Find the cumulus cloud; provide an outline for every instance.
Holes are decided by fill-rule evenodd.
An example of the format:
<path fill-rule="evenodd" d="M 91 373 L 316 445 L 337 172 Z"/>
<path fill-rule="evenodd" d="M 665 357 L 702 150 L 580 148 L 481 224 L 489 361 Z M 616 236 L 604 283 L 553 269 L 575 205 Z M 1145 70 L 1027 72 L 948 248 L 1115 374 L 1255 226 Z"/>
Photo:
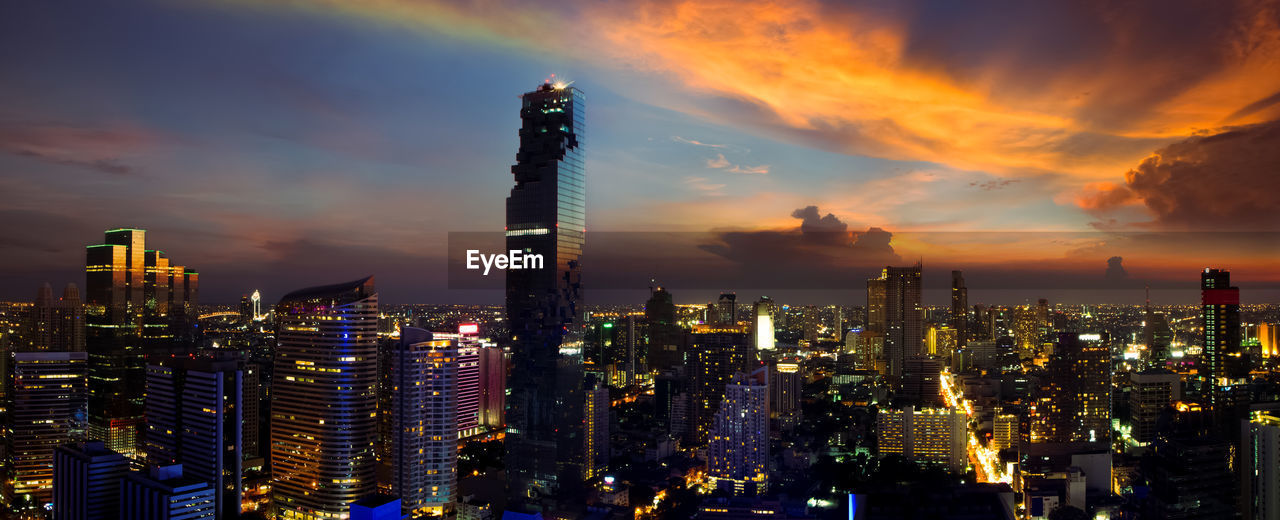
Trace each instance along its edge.
<path fill-rule="evenodd" d="M 1213 134 L 1196 136 L 1160 149 L 1125 174 L 1125 184 L 1103 183 L 1090 185 L 1076 201 L 1080 207 L 1103 214 L 1125 205 L 1140 204 L 1153 216 L 1155 226 L 1181 229 L 1280 230 L 1280 196 L 1280 120 L 1259 124 L 1229 128 Z"/>
<path fill-rule="evenodd" d="M 1120 281 L 1125 280 L 1129 277 L 1123 265 L 1123 258 L 1119 256 L 1112 256 L 1107 261 L 1107 266 L 1104 277 L 1107 281 Z"/>

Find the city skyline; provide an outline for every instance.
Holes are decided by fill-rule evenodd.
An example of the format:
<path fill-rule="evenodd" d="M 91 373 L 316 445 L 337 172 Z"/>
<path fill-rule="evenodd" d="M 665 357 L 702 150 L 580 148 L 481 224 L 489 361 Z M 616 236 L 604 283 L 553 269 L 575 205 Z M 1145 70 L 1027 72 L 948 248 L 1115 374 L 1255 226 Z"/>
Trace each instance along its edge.
<path fill-rule="evenodd" d="M 1052 3 L 1023 6 L 1006 18 L 990 6 L 969 6 L 973 29 L 947 25 L 951 8 L 927 3 L 882 6 L 665 4 L 462 6 L 429 2 L 372 2 L 362 7 L 197 3 L 180 6 L 143 2 L 122 6 L 17 5 L 8 19 L 28 21 L 0 37 L 13 51 L 1 63 L 16 74 L 0 88 L 0 186 L 11 195 L 1 215 L 16 226 L 0 247 L 0 300 L 25 300 L 37 284 L 77 282 L 81 250 L 107 225 L 147 228 L 169 254 L 200 266 L 207 302 L 229 302 L 256 288 L 271 296 L 329 279 L 378 274 L 386 302 L 499 302 L 497 294 L 446 290 L 443 248 L 449 231 L 496 231 L 502 222 L 501 192 L 516 141 L 513 92 L 553 73 L 592 94 L 592 149 L 586 211 L 594 231 L 684 231 L 709 234 L 693 258 L 738 265 L 763 248 L 801 251 L 806 231 L 836 232 L 849 243 L 884 247 L 905 261 L 873 262 L 881 267 L 921 258 L 933 273 L 961 268 L 974 288 L 971 300 L 998 303 L 1050 295 L 984 294 L 982 274 L 1023 266 L 1025 279 L 1063 275 L 1105 284 L 1112 257 L 1135 287 L 1124 293 L 1087 290 L 1074 301 L 1140 301 L 1142 284 L 1179 286 L 1164 302 L 1193 302 L 1196 286 L 1185 274 L 1211 265 L 1232 269 L 1245 301 L 1271 301 L 1280 290 L 1273 264 L 1277 226 L 1274 174 L 1280 80 L 1269 74 L 1280 58 L 1280 37 L 1271 3 L 1243 3 L 1209 11 L 1184 3 L 1103 8 Z M 934 303 L 946 280 L 925 276 L 925 301 Z M 369 206 L 358 218 L 330 209 L 341 202 Z M 1202 25 L 1193 38 L 1171 29 L 1190 19 Z M 398 210 L 424 198 L 435 202 L 412 215 Z M 813 296 L 815 303 L 856 302 L 858 297 Z M 50 211 L 74 202 L 83 220 Z M 1206 181 L 1229 171 L 1233 182 Z M 627 12 L 646 23 L 622 24 Z M 96 95 L 78 95 L 87 82 Z"/>

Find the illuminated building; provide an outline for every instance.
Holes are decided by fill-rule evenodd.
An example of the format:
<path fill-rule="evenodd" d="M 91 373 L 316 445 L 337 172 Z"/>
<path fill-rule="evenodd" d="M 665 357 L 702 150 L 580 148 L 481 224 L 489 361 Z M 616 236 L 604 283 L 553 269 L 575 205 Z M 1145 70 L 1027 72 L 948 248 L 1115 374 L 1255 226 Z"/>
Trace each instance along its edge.
<path fill-rule="evenodd" d="M 104 244 L 86 246 L 86 296 L 85 313 L 86 349 L 89 354 L 90 438 L 105 441 L 107 447 L 131 458 L 137 457 L 138 429 L 143 422 L 141 412 L 145 374 L 144 355 L 149 351 L 165 351 L 177 342 L 187 342 L 193 337 L 194 309 L 198 299 L 198 272 L 173 263 L 161 252 L 145 250 L 145 230 L 124 228 L 105 231 Z"/>
<path fill-rule="evenodd" d="M 585 461 L 583 468 L 584 472 L 583 479 L 591 479 L 601 475 L 607 470 L 610 452 L 609 435 L 609 411 L 610 403 L 608 386 L 593 378 L 589 377 L 585 393 L 584 416 L 584 430 L 583 434 Z"/>
<path fill-rule="evenodd" d="M 969 336 L 968 331 L 968 301 L 967 288 L 961 271 L 953 269 L 952 274 L 951 303 L 951 326 L 956 332 L 956 347 L 965 347 Z"/>
<path fill-rule="evenodd" d="M 242 498 L 243 458 L 245 454 L 243 439 L 244 387 L 243 372 L 238 361 L 178 358 L 147 366 L 145 413 L 147 420 L 144 447 L 148 463 L 155 466 L 180 465 L 186 478 L 208 483 L 212 486 L 214 503 L 213 508 L 219 518 L 240 512 Z"/>
<path fill-rule="evenodd" d="M 53 299 L 51 286 L 46 283 L 41 288 L 30 312 L 27 340 L 27 345 L 19 350 L 30 351 L 85 352 L 84 308 L 76 284 L 68 284 L 64 289 L 62 297 L 57 300 Z"/>
<path fill-rule="evenodd" d="M 736 373 L 752 371 L 756 365 L 755 354 L 752 350 L 747 330 L 742 327 L 695 326 L 691 335 L 687 361 L 691 372 L 693 405 L 691 410 L 694 422 L 692 436 L 699 443 L 705 440 L 708 431 L 712 424 L 712 417 L 719 409 L 725 386 Z"/>
<path fill-rule="evenodd" d="M 770 418 L 778 424 L 776 431 L 791 431 L 800 421 L 802 389 L 804 381 L 803 375 L 800 371 L 800 360 L 792 358 L 777 361 L 772 364 L 769 381 L 770 399 Z"/>
<path fill-rule="evenodd" d="M 992 448 L 998 451 L 1006 449 L 1018 447 L 1020 440 L 1020 419 L 1017 415 L 1011 414 L 998 414 L 993 419 L 993 433 L 991 442 Z"/>
<path fill-rule="evenodd" d="M 1263 357 L 1280 357 L 1280 323 L 1259 323 L 1258 332 L 1261 353 Z"/>
<path fill-rule="evenodd" d="M 480 423 L 490 429 L 499 429 L 505 427 L 505 407 L 507 368 L 507 357 L 502 348 L 492 344 L 483 344 L 479 349 L 480 403 L 478 412 Z"/>
<path fill-rule="evenodd" d="M 521 96 L 520 146 L 512 170 L 515 183 L 506 202 L 506 249 L 542 255 L 546 269 L 506 270 L 506 312 L 511 334 L 511 364 L 505 434 L 508 510 L 529 511 L 555 507 L 555 498 L 578 498 L 582 472 L 582 407 L 564 403 L 582 403 L 582 316 L 580 259 L 585 233 L 585 173 L 584 152 L 585 94 L 567 85 L 548 82 Z"/>
<path fill-rule="evenodd" d="M 179 464 L 164 466 L 151 466 L 146 473 L 130 471 L 121 481 L 120 513 L 122 518 L 145 520 L 210 520 L 221 517 L 215 513 L 217 489 L 202 479 L 184 474 L 184 466 Z"/>
<path fill-rule="evenodd" d="M 456 425 L 460 437 L 467 437 L 480 433 L 479 416 L 481 394 L 480 383 L 480 352 L 482 347 L 478 333 L 478 323 L 464 323 L 459 326 L 457 335 L 458 343 L 457 361 L 458 365 L 457 382 L 457 412 Z"/>
<path fill-rule="evenodd" d="M 896 383 L 901 376 L 904 363 L 907 358 L 920 354 L 923 343 L 923 325 L 924 315 L 921 299 L 921 289 L 922 271 L 921 264 L 908 267 L 886 267 L 883 271 L 881 277 L 884 281 L 885 304 L 884 309 L 885 355 L 887 359 L 888 374 Z"/>
<path fill-rule="evenodd" d="M 1230 286 L 1230 271 L 1206 268 L 1201 274 L 1201 317 L 1203 325 L 1203 352 L 1201 361 L 1207 380 L 1208 409 L 1218 425 L 1239 420 L 1241 406 L 1247 405 L 1247 381 L 1248 365 L 1241 350 L 1241 331 L 1239 311 L 1239 288 Z"/>
<path fill-rule="evenodd" d="M 391 384 L 390 409 L 384 412 L 384 418 L 390 422 L 390 452 L 384 460 L 390 468 L 392 495 L 400 497 L 404 514 L 439 516 L 452 515 L 457 497 L 457 485 L 459 338 L 456 334 L 433 334 L 423 329 L 406 327 L 392 349 L 387 369 Z"/>
<path fill-rule="evenodd" d="M 1251 417 L 1242 426 L 1242 439 L 1244 443 L 1243 461 L 1246 465 L 1243 472 L 1247 479 L 1244 486 L 1243 509 L 1246 518 L 1265 519 L 1280 518 L 1280 418 L 1275 411 L 1253 411 Z"/>
<path fill-rule="evenodd" d="M 715 482 L 716 487 L 736 495 L 753 495 L 767 493 L 770 458 L 768 369 L 761 367 L 748 374 L 738 372 L 724 388 L 724 396 L 712 424 L 707 451 L 708 465 L 707 475 Z"/>
<path fill-rule="evenodd" d="M 879 278 L 867 279 L 866 331 L 877 332 L 883 333 L 886 329 L 886 320 L 885 316 L 886 302 L 886 277 L 882 274 Z"/>
<path fill-rule="evenodd" d="M 1112 368 L 1109 336 L 1105 334 L 1088 334 L 1062 333 L 1047 367 L 1048 375 L 1044 378 L 1035 406 L 1035 420 L 1032 426 L 1032 442 L 1094 442 L 1109 443 L 1111 431 L 1111 392 Z"/>
<path fill-rule="evenodd" d="M 941 371 L 944 364 L 939 360 L 921 356 L 911 356 L 904 361 L 902 372 L 902 381 L 899 394 L 903 400 L 914 405 L 928 407 L 942 406 Z"/>
<path fill-rule="evenodd" d="M 930 325 L 927 336 L 925 354 L 945 358 L 949 358 L 957 347 L 957 337 L 959 333 L 956 329 L 944 326 L 940 327 L 935 325 Z"/>
<path fill-rule="evenodd" d="M 901 409 L 881 409 L 876 417 L 876 431 L 879 453 L 883 455 L 896 454 L 918 463 L 940 465 L 958 473 L 963 472 L 967 465 L 967 418 L 962 410 L 955 408 L 917 408 L 913 406 L 907 406 Z"/>
<path fill-rule="evenodd" d="M 1161 413 L 1181 398 L 1180 391 L 1180 379 L 1178 374 L 1162 369 L 1153 369 L 1131 374 L 1130 405 L 1132 436 L 1137 442 L 1146 443 L 1155 440 L 1157 422 Z"/>
<path fill-rule="evenodd" d="M 10 474 L 0 486 L 4 502 L 11 507 L 40 508 L 52 501 L 54 451 L 57 446 L 85 440 L 88 399 L 87 386 L 88 369 L 86 352 L 14 352 L 10 361 L 12 373 L 12 400 L 3 449 Z"/>
<path fill-rule="evenodd" d="M 709 324 L 727 326 L 737 326 L 736 299 L 736 294 L 731 292 L 721 293 L 716 304 L 712 309 L 715 314 L 708 316 L 707 320 Z"/>
<path fill-rule="evenodd" d="M 351 282 L 298 290 L 283 297 L 276 309 L 278 331 L 271 396 L 271 461 L 276 517 L 284 519 L 330 519 L 347 513 L 349 503 L 376 491 L 375 466 L 377 354 L 376 337 L 378 301 L 372 277 Z"/>
<path fill-rule="evenodd" d="M 774 303 L 766 296 L 754 303 L 752 323 L 753 342 L 757 352 L 774 350 L 776 348 L 775 341 L 775 330 L 773 318 L 774 314 Z"/>
<path fill-rule="evenodd" d="M 64 445 L 55 449 L 54 462 L 53 510 L 57 512 L 57 520 L 114 520 L 120 518 L 120 494 L 121 482 L 128 470 L 128 461 L 122 454 L 106 448 L 100 440 Z"/>

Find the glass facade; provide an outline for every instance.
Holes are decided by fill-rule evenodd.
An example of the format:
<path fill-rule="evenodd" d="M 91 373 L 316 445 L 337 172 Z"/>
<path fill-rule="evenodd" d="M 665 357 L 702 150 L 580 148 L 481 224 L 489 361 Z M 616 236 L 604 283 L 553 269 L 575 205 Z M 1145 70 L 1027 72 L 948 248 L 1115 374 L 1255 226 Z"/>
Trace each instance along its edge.
<path fill-rule="evenodd" d="M 580 259 L 585 231 L 584 94 L 577 89 L 548 83 L 522 96 L 520 146 L 512 171 L 515 183 L 507 200 L 506 249 L 542 255 L 544 269 L 507 270 L 506 309 L 512 336 L 512 367 L 508 384 L 511 393 L 507 407 L 508 430 L 506 435 L 509 509 L 533 511 L 553 504 L 556 497 L 572 498 L 583 476 L 582 406 L 583 402 Z"/>

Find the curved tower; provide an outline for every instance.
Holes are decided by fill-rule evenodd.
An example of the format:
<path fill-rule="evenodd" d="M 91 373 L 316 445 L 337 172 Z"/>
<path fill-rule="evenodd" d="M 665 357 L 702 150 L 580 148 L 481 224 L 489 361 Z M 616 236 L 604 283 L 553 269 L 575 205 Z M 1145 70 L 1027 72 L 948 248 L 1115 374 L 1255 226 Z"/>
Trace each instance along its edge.
<path fill-rule="evenodd" d="M 350 282 L 299 290 L 284 296 L 276 308 L 278 328 L 272 391 L 271 465 L 277 518 L 313 520 L 345 518 L 350 503 L 376 491 L 374 442 L 377 434 L 377 296 L 372 277 Z"/>

